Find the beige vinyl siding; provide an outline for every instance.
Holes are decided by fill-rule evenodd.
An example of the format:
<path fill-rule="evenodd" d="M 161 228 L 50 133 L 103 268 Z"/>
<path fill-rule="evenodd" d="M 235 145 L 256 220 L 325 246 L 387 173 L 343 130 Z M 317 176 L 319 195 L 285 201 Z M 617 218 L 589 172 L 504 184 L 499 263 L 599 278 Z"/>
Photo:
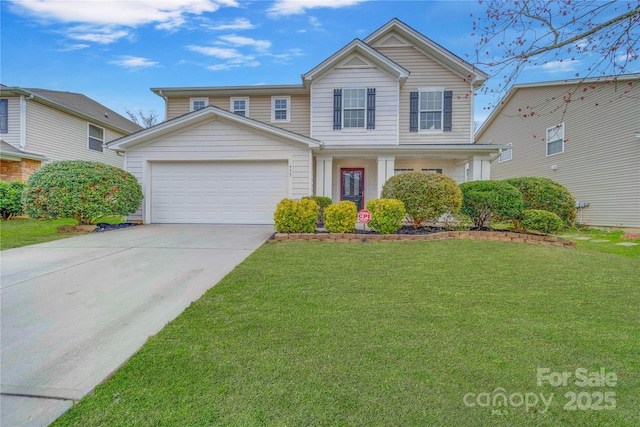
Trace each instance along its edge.
<path fill-rule="evenodd" d="M 640 139 L 634 136 L 640 129 L 640 84 L 636 81 L 632 88 L 626 82 L 615 84 L 596 83 L 596 89 L 578 90 L 567 106 L 562 98 L 575 86 L 553 86 L 519 89 L 509 101 L 502 112 L 482 135 L 478 143 L 513 144 L 513 159 L 502 163 L 494 162 L 491 169 L 491 179 L 499 179 L 521 176 L 538 176 L 550 178 L 566 186 L 576 200 L 591 203 L 583 212 L 584 224 L 597 226 L 640 227 Z M 564 153 L 546 156 L 546 129 L 563 122 L 565 126 L 565 136 Z M 551 170 L 555 164 L 557 170 Z"/>
<path fill-rule="evenodd" d="M 401 88 L 400 93 L 399 125 L 400 129 L 399 136 L 400 143 L 417 143 L 424 144 L 435 143 L 439 144 L 446 143 L 472 143 L 472 103 L 473 95 L 470 84 L 460 77 L 413 47 L 404 46 L 402 47 L 378 47 L 377 50 L 392 60 L 410 71 L 410 76 Z M 452 131 L 432 134 L 423 132 L 409 132 L 409 101 L 410 93 L 426 87 L 440 87 L 453 92 L 452 113 Z"/>
<path fill-rule="evenodd" d="M 310 99 L 309 95 L 291 95 L 291 115 L 290 122 L 286 123 L 282 122 L 278 123 L 271 123 L 271 97 L 282 95 L 278 93 L 273 93 L 272 95 L 250 96 L 243 95 L 239 97 L 249 97 L 249 112 L 248 117 L 304 136 L 309 136 L 310 124 Z M 170 97 L 168 103 L 168 120 L 185 114 L 190 112 L 190 97 Z M 230 111 L 230 104 L 231 96 L 203 96 L 209 100 L 209 105 Z"/>
<path fill-rule="evenodd" d="M 146 195 L 149 190 L 150 177 L 144 175 L 148 172 L 147 162 L 158 161 L 212 161 L 289 160 L 291 167 L 291 197 L 298 198 L 310 195 L 311 159 L 308 147 L 276 139 L 261 133 L 238 127 L 223 120 L 213 120 L 185 129 L 149 144 L 137 148 L 126 152 L 126 170 L 133 174 L 143 186 Z M 129 218 L 133 220 L 144 220 L 142 209 Z"/>
<path fill-rule="evenodd" d="M 8 133 L 0 133 L 0 139 L 1 139 L 19 149 L 20 141 L 20 97 L 4 97 L 3 95 L 2 99 L 7 99 L 8 101 L 7 109 L 8 117 L 7 116 Z"/>
<path fill-rule="evenodd" d="M 32 101 L 27 101 L 26 108 L 26 127 L 27 143 L 25 151 L 43 155 L 52 160 L 84 160 L 100 162 L 122 168 L 123 164 L 123 158 L 113 151 L 106 149 L 101 153 L 87 148 L 88 136 L 88 121 Z M 105 128 L 105 143 L 125 135 Z M 98 123 L 91 123 L 103 128 Z"/>
<path fill-rule="evenodd" d="M 376 68 L 336 68 L 312 83 L 312 109 L 313 119 L 311 136 L 316 139 L 321 140 L 327 145 L 355 145 L 397 144 L 397 116 L 398 82 L 387 74 Z M 334 89 L 349 89 L 351 88 L 376 88 L 375 119 L 375 129 L 349 129 L 333 130 Z"/>

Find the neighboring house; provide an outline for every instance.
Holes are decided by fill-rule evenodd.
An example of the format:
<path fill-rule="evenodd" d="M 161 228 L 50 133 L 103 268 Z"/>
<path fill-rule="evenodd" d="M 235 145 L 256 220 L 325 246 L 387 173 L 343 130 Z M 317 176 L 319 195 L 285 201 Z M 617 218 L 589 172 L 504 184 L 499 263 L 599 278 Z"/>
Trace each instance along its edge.
<path fill-rule="evenodd" d="M 363 40 L 356 39 L 303 75 L 301 84 L 270 86 L 201 87 L 156 88 L 151 90 L 166 100 L 166 122 L 109 143 L 107 147 L 126 154 L 125 168 L 140 180 L 145 196 L 143 207 L 132 218 L 146 223 L 179 222 L 210 223 L 272 223 L 276 204 L 284 197 L 298 198 L 311 195 L 328 196 L 335 201 L 352 200 L 362 209 L 367 200 L 379 197 L 383 184 L 395 173 L 407 171 L 428 171 L 444 173 L 459 182 L 489 178 L 490 159 L 498 154 L 500 146 L 473 144 L 473 92 L 487 79 L 486 75 L 397 19 L 393 19 Z"/>
<path fill-rule="evenodd" d="M 41 162 L 57 160 L 87 160 L 100 162 L 122 168 L 124 164 L 123 157 L 112 151 L 104 148 L 104 143 L 143 129 L 142 128 L 108 108 L 81 94 L 40 89 L 30 89 L 0 85 L 0 139 L 5 142 L 0 148 L 0 163 L 2 172 L 0 180 L 26 180 L 31 173 L 40 167 Z"/>
<path fill-rule="evenodd" d="M 491 168 L 491 179 L 527 176 L 548 177 L 566 186 L 578 202 L 588 203 L 588 207 L 578 209 L 577 220 L 586 225 L 629 228 L 640 228 L 640 74 L 632 74 L 606 79 L 571 80 L 515 85 L 476 133 L 476 141 L 486 144 L 508 144 L 512 149 L 503 151 Z"/>

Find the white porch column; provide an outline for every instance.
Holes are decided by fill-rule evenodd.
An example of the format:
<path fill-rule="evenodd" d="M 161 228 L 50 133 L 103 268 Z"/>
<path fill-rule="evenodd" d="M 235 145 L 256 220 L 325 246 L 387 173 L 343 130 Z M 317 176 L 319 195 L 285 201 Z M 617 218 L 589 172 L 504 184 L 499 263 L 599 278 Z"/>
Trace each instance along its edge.
<path fill-rule="evenodd" d="M 394 175 L 395 156 L 379 156 L 377 160 L 377 170 L 378 186 L 377 197 L 380 198 L 383 186 L 388 179 Z"/>
<path fill-rule="evenodd" d="M 468 158 L 469 168 L 469 181 L 486 180 L 490 180 L 490 157 L 486 156 L 473 156 Z"/>
<path fill-rule="evenodd" d="M 332 198 L 332 157 L 316 157 L 316 188 L 315 195 L 319 196 L 323 196 L 327 197 Z"/>

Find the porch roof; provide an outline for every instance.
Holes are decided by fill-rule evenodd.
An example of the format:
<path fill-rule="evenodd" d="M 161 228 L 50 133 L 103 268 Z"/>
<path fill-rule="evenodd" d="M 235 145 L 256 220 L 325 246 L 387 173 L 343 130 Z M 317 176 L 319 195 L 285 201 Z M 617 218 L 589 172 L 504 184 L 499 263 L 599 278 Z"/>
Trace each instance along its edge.
<path fill-rule="evenodd" d="M 373 156 L 377 155 L 398 156 L 419 156 L 434 157 L 464 158 L 475 155 L 485 155 L 498 154 L 501 149 L 507 149 L 512 147 L 507 145 L 491 144 L 405 144 L 403 145 L 369 145 L 365 146 L 359 145 L 323 145 L 313 149 L 315 154 L 338 155 L 346 154 L 359 155 L 368 155 Z"/>

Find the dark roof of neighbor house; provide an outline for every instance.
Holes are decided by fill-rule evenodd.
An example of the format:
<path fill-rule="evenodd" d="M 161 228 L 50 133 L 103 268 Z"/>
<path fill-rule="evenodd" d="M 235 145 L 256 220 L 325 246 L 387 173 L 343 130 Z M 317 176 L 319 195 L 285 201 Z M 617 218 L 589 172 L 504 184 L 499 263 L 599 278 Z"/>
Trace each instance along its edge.
<path fill-rule="evenodd" d="M 0 140 L 0 158 L 5 158 L 8 160 L 19 160 L 24 158 L 28 159 L 44 161 L 48 159 L 44 156 L 32 153 L 25 152 L 4 141 L 5 140 Z"/>
<path fill-rule="evenodd" d="M 29 88 L 9 87 L 2 85 L 0 92 L 8 92 L 24 95 L 28 97 L 32 95 L 36 100 L 56 107 L 76 115 L 82 116 L 97 123 L 128 134 L 142 129 L 142 127 L 98 102 L 82 94 L 78 93 L 62 91 L 58 91 L 36 88 Z"/>

